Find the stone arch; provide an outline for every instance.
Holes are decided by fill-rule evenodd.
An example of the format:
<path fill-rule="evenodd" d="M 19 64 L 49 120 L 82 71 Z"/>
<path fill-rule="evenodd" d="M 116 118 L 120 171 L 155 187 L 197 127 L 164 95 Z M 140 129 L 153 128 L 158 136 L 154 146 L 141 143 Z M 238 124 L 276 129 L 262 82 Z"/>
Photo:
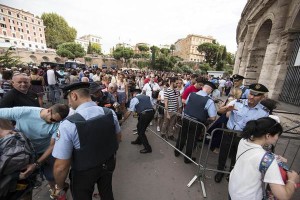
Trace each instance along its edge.
<path fill-rule="evenodd" d="M 31 55 L 29 56 L 31 60 L 33 63 L 37 63 L 37 57 L 33 55 Z"/>
<path fill-rule="evenodd" d="M 293 29 L 300 29 L 300 21 L 299 23 L 300 17 L 300 4 L 296 4 L 298 5 L 294 7 L 296 8 L 293 9 L 291 17 L 286 26 L 286 30 Z"/>
<path fill-rule="evenodd" d="M 239 42 L 244 42 L 245 40 L 245 38 L 247 34 L 248 30 L 248 26 L 245 26 L 245 27 L 241 33 L 239 38 Z"/>
<path fill-rule="evenodd" d="M 47 56 L 43 56 L 42 58 L 44 62 L 49 62 L 49 58 Z"/>
<path fill-rule="evenodd" d="M 292 30 L 293 29 L 300 30 L 300 11 L 299 9 L 296 15 L 295 15 L 291 25 Z"/>
<path fill-rule="evenodd" d="M 57 63 L 61 63 L 62 61 L 62 59 L 58 57 L 55 57 L 55 62 Z"/>
<path fill-rule="evenodd" d="M 246 80 L 246 84 L 250 84 L 253 83 L 258 82 L 259 77 L 262 67 L 268 44 L 268 42 L 272 28 L 273 23 L 271 19 L 266 19 L 262 24 L 257 31 L 255 37 L 253 41 L 252 47 L 250 51 L 250 57 L 248 66 L 246 68 L 246 72 L 245 76 L 249 79 Z"/>

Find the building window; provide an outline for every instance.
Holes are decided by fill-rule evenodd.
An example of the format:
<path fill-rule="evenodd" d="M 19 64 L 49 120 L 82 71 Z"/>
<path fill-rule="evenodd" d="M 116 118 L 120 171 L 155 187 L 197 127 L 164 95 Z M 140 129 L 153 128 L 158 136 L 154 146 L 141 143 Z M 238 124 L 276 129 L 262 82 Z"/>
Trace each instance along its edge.
<path fill-rule="evenodd" d="M 36 32 L 34 32 L 34 35 L 36 35 Z"/>
<path fill-rule="evenodd" d="M 44 46 L 40 47 L 43 49 L 44 49 Z"/>
<path fill-rule="evenodd" d="M 19 36 L 22 38 L 20 39 L 24 39 L 23 35 Z"/>
<path fill-rule="evenodd" d="M 43 40 L 41 40 L 41 43 L 43 43 Z"/>
<path fill-rule="evenodd" d="M 25 46 L 24 42 L 23 44 L 22 42 L 22 46 Z"/>
<path fill-rule="evenodd" d="M 7 36 L 6 35 L 6 31 L 3 31 L 3 35 Z"/>
<path fill-rule="evenodd" d="M 27 34 L 29 34 L 29 30 L 27 30 Z"/>
<path fill-rule="evenodd" d="M 6 39 L 5 38 L 5 42 L 10 42 L 10 40 Z"/>
<path fill-rule="evenodd" d="M 32 47 L 31 43 L 30 45 L 29 43 L 29 47 Z"/>
<path fill-rule="evenodd" d="M 35 30 L 35 26 L 33 26 L 34 31 Z"/>
<path fill-rule="evenodd" d="M 41 28 L 39 28 L 39 31 L 41 31 Z"/>
<path fill-rule="evenodd" d="M 2 14 L 3 13 L 3 9 L 1 9 Z"/>
<path fill-rule="evenodd" d="M 37 39 L 35 39 L 35 42 L 37 42 Z"/>
<path fill-rule="evenodd" d="M 22 28 L 21 31 L 22 32 L 24 32 Z"/>
<path fill-rule="evenodd" d="M 28 28 L 28 24 L 26 24 L 26 28 Z"/>
<path fill-rule="evenodd" d="M 9 22 L 12 22 L 10 21 L 12 20 L 8 19 Z"/>
<path fill-rule="evenodd" d="M 13 27 L 14 30 L 16 30 L 16 27 Z"/>
<path fill-rule="evenodd" d="M 20 21 L 20 26 L 22 26 L 22 23 Z"/>
<path fill-rule="evenodd" d="M 24 17 L 25 20 L 27 20 L 27 17 Z"/>
<path fill-rule="evenodd" d="M 36 48 L 38 48 L 38 45 L 35 45 Z"/>
<path fill-rule="evenodd" d="M 30 41 L 30 37 L 28 37 L 29 42 Z"/>
<path fill-rule="evenodd" d="M 12 20 L 13 25 L 14 24 L 14 20 Z"/>
<path fill-rule="evenodd" d="M 14 40 L 14 44 L 17 44 L 16 40 L 15 42 Z"/>
<path fill-rule="evenodd" d="M 21 31 L 20 27 L 19 29 L 18 27 L 18 31 Z"/>
<path fill-rule="evenodd" d="M 11 15 L 11 11 L 8 11 L 8 14 Z"/>
<path fill-rule="evenodd" d="M 2 20 L 5 21 L 5 17 L 2 17 Z"/>
<path fill-rule="evenodd" d="M 18 19 L 20 17 L 18 13 L 17 15 Z"/>
<path fill-rule="evenodd" d="M 13 35 L 14 39 L 16 36 L 14 32 Z"/>
<path fill-rule="evenodd" d="M 40 21 L 38 21 L 38 24 L 40 24 Z"/>
<path fill-rule="evenodd" d="M 32 19 L 33 24 L 34 23 L 34 19 Z"/>
<path fill-rule="evenodd" d="M 4 24 L 0 23 L 0 25 L 2 28 L 6 28 L 6 24 Z"/>
<path fill-rule="evenodd" d="M 40 37 L 42 37 L 42 34 L 40 34 Z"/>

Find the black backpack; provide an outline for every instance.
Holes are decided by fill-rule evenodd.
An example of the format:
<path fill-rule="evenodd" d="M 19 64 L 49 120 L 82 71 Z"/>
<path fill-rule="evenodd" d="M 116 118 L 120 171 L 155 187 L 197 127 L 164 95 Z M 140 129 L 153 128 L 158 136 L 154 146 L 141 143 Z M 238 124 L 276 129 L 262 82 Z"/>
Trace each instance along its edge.
<path fill-rule="evenodd" d="M 25 168 L 28 164 L 33 163 L 35 162 L 36 156 L 32 143 L 29 140 L 23 133 L 15 131 L 11 131 L 11 133 L 6 136 L 2 138 L 0 138 L 0 177 L 11 174 L 17 172 L 19 172 Z"/>

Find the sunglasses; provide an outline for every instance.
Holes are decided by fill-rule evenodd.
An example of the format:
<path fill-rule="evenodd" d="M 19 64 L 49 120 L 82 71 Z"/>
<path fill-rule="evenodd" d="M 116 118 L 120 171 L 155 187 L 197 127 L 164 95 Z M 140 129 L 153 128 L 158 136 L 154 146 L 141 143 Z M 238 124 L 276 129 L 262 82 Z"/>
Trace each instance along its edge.
<path fill-rule="evenodd" d="M 28 76 L 26 73 L 16 72 L 15 73 L 14 71 L 13 76 L 21 75 Z"/>

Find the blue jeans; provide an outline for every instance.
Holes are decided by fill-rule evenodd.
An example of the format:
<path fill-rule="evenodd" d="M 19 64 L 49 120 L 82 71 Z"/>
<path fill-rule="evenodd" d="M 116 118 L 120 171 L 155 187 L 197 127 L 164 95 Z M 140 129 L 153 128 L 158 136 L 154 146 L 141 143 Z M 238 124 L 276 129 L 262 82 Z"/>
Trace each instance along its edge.
<path fill-rule="evenodd" d="M 49 87 L 49 94 L 50 92 L 49 97 L 49 99 L 52 103 L 56 103 L 59 99 L 60 97 L 60 93 L 58 85 L 51 85 L 47 86 Z"/>

